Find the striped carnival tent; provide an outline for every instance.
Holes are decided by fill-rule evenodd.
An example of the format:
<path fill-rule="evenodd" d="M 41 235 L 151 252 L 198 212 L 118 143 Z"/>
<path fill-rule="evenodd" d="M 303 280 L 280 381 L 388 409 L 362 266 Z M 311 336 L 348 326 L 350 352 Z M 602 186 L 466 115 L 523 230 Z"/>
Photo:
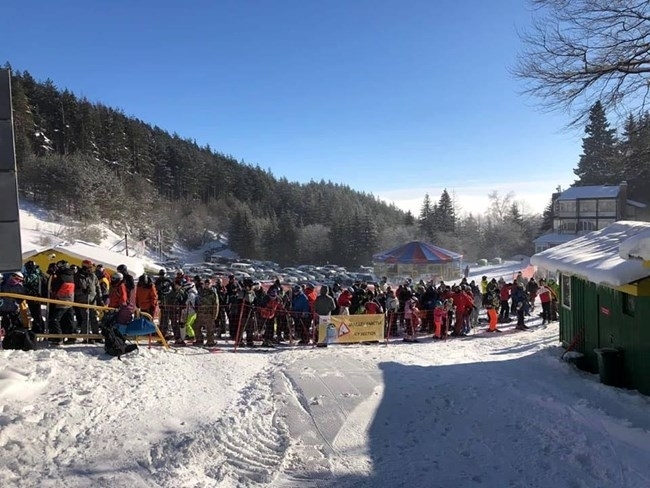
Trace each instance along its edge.
<path fill-rule="evenodd" d="M 373 258 L 374 271 L 377 276 L 398 277 L 410 277 L 416 279 L 432 280 L 441 279 L 447 280 L 459 278 L 462 274 L 462 255 L 421 241 L 412 241 L 389 250 L 375 254 Z"/>

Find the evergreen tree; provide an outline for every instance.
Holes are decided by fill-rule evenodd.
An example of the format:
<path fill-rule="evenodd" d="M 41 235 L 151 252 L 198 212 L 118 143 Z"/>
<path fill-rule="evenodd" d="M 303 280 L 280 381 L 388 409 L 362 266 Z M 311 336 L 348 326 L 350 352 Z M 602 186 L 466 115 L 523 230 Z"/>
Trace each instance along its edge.
<path fill-rule="evenodd" d="M 650 185 L 650 116 L 647 112 L 636 119 L 633 115 L 629 115 L 624 124 L 622 135 L 619 147 L 619 151 L 623 160 L 623 171 L 621 175 L 621 181 L 628 181 L 628 197 L 632 199 L 644 202 L 648 201 L 647 189 Z"/>
<path fill-rule="evenodd" d="M 585 128 L 586 137 L 583 138 L 582 148 L 583 150 L 577 167 L 574 172 L 578 178 L 574 184 L 578 186 L 618 184 L 620 179 L 620 171 L 616 169 L 617 159 L 615 129 L 611 129 L 601 102 L 596 102 L 590 109 L 588 122 Z"/>
<path fill-rule="evenodd" d="M 554 201 L 552 197 L 551 199 L 545 208 L 542 217 L 542 222 L 540 228 L 540 234 L 542 234 L 551 231 L 553 228 L 553 215 L 554 215 L 553 211 Z"/>
<path fill-rule="evenodd" d="M 454 205 L 450 196 L 446 189 L 444 189 L 436 208 L 436 229 L 441 232 L 447 232 L 454 233 L 456 226 L 456 214 Z"/>
<path fill-rule="evenodd" d="M 430 197 L 428 193 L 426 193 L 423 202 L 418 220 L 418 224 L 421 234 L 427 238 L 432 240 L 434 233 L 434 222 L 433 209 Z"/>

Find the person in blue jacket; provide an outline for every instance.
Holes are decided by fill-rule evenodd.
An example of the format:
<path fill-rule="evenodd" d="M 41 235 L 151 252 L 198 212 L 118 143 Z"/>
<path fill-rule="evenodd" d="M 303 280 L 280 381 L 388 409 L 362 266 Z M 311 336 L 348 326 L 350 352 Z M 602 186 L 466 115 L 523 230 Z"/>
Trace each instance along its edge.
<path fill-rule="evenodd" d="M 312 316 L 308 299 L 300 285 L 294 285 L 292 290 L 291 313 L 294 320 L 295 335 L 299 340 L 299 344 L 309 344 L 309 334 Z"/>

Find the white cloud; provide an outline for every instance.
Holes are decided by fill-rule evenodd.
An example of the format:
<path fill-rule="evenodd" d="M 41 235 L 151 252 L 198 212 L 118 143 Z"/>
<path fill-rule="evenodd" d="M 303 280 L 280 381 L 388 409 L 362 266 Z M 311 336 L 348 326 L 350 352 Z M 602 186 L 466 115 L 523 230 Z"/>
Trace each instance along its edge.
<path fill-rule="evenodd" d="M 522 204 L 525 213 L 542 213 L 559 184 L 565 190 L 574 180 L 559 182 L 549 177 L 548 181 L 532 180 L 514 181 L 510 180 L 503 183 L 486 182 L 469 180 L 461 184 L 440 186 L 396 189 L 374 192 L 376 196 L 406 211 L 410 210 L 414 216 L 418 216 L 425 196 L 427 192 L 434 203 L 438 201 L 442 192 L 446 188 L 458 206 L 460 214 L 482 214 L 487 210 L 489 203 L 488 194 L 497 190 L 500 196 L 504 196 L 512 191 L 514 200 Z M 506 179 L 509 173 L 505 171 L 504 175 Z"/>

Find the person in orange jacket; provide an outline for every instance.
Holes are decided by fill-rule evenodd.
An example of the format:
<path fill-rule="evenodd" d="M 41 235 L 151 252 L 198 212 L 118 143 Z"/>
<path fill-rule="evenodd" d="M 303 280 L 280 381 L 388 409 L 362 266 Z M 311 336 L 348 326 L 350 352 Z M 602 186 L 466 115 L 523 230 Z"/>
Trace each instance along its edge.
<path fill-rule="evenodd" d="M 442 333 L 442 327 L 443 321 L 446 315 L 446 311 L 444 310 L 442 302 L 438 300 L 435 303 L 435 307 L 433 312 L 434 328 L 435 328 L 434 332 L 434 336 L 437 340 L 443 338 Z"/>
<path fill-rule="evenodd" d="M 128 303 L 128 295 L 127 291 L 126 286 L 123 281 L 123 275 L 119 272 L 115 272 L 111 277 L 111 283 L 108 301 L 108 306 L 114 308 L 120 308 Z"/>
<path fill-rule="evenodd" d="M 139 277 L 136 289 L 136 294 L 135 301 L 136 307 L 152 316 L 154 316 L 158 308 L 158 296 L 157 291 L 150 276 L 145 273 Z"/>

